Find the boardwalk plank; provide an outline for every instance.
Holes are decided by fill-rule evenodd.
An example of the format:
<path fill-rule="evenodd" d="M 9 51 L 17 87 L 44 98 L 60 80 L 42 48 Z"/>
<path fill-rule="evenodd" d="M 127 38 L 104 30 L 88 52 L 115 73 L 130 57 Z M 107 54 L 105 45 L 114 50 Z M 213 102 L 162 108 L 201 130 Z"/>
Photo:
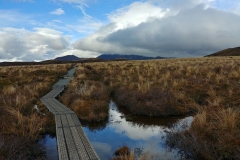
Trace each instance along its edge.
<path fill-rule="evenodd" d="M 43 98 L 54 98 L 60 93 L 64 90 L 64 86 L 61 86 L 57 87 L 50 91 L 49 93 L 42 97 Z"/>
<path fill-rule="evenodd" d="M 81 126 L 79 119 L 78 122 L 75 122 L 72 116 L 77 115 L 75 114 L 66 114 L 66 116 L 70 126 Z"/>
<path fill-rule="evenodd" d="M 69 154 L 69 158 L 72 160 L 78 160 L 81 158 L 78 156 L 78 152 L 77 149 L 75 145 L 75 143 L 73 139 L 73 137 L 71 133 L 71 131 L 69 127 L 64 127 L 63 130 L 64 128 L 64 132 L 66 141 Z"/>
<path fill-rule="evenodd" d="M 58 112 L 49 104 L 48 99 L 41 99 L 44 105 L 48 107 L 47 108 L 49 109 L 49 111 L 55 114 Z"/>
<path fill-rule="evenodd" d="M 57 88 L 61 86 L 67 86 L 67 83 L 68 85 L 71 79 L 69 78 L 64 78 L 66 79 L 61 79 L 57 82 L 54 84 L 52 88 Z"/>
<path fill-rule="evenodd" d="M 56 129 L 57 140 L 59 159 L 62 160 L 79 160 L 77 159 L 84 160 L 99 160 L 99 159 L 96 153 L 92 147 L 89 140 L 88 139 L 82 128 L 81 124 L 76 114 L 71 110 L 55 99 L 56 96 L 63 91 L 64 87 L 64 86 L 68 84 L 70 80 L 71 79 L 67 77 L 73 77 L 76 69 L 76 67 L 72 69 L 65 75 L 64 75 L 66 79 L 59 80 L 53 87 L 53 90 L 52 90 L 47 94 L 40 99 L 43 103 L 49 110 L 51 112 L 55 115 Z"/>
<path fill-rule="evenodd" d="M 77 127 L 72 127 L 70 128 L 73 136 L 73 138 L 75 142 L 76 147 L 78 151 L 78 153 L 82 160 L 86 160 L 90 158 L 89 157 L 85 148 L 80 137 L 76 128 Z"/>
<path fill-rule="evenodd" d="M 94 160 L 99 160 L 99 159 L 96 153 L 90 143 L 90 142 L 84 132 L 82 128 L 83 127 L 76 127 L 79 135 L 80 135 L 81 139 L 86 150 L 88 154 L 89 158 L 89 159 Z"/>
<path fill-rule="evenodd" d="M 75 125 L 77 126 L 81 126 L 81 124 L 76 114 L 71 114 L 73 120 Z"/>
<path fill-rule="evenodd" d="M 62 112 L 66 111 L 66 110 L 55 103 L 54 98 L 51 98 L 47 101 L 49 101 L 50 105 L 52 105 L 52 107 L 56 109 L 58 112 Z"/>
<path fill-rule="evenodd" d="M 53 103 L 55 103 L 55 105 L 56 105 L 63 110 L 64 110 L 65 114 L 66 113 L 70 112 L 68 113 L 74 113 L 74 112 L 65 106 L 61 103 L 55 99 L 52 99 Z"/>
<path fill-rule="evenodd" d="M 57 127 L 58 128 L 62 127 L 61 119 L 61 115 L 55 115 L 56 128 Z"/>
<path fill-rule="evenodd" d="M 64 136 L 63 129 L 61 128 L 56 128 L 57 140 L 58 148 L 59 160 L 69 160 L 68 156 L 67 147 Z"/>
<path fill-rule="evenodd" d="M 61 120 L 63 128 L 64 127 L 69 127 L 69 123 L 68 123 L 66 115 L 64 114 L 65 115 L 61 115 Z"/>
<path fill-rule="evenodd" d="M 72 68 L 71 71 L 70 69 L 66 75 L 65 75 L 63 76 L 67 78 L 68 77 L 74 77 L 74 74 L 76 70 L 76 67 Z"/>

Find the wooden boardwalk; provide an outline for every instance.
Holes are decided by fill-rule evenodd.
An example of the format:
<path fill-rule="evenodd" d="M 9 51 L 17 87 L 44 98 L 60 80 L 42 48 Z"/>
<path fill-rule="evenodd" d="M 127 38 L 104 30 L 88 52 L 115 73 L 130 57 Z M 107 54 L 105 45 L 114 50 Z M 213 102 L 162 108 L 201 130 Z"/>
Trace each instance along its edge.
<path fill-rule="evenodd" d="M 57 82 L 53 87 L 52 91 L 47 94 L 43 97 L 40 99 L 55 116 L 57 141 L 59 160 L 100 160 L 90 143 L 86 135 L 76 114 L 71 110 L 65 106 L 55 99 L 55 97 L 63 91 L 65 86 L 69 83 L 70 79 L 69 81 L 64 81 L 58 80 L 62 82 Z M 72 68 L 68 73 L 65 78 L 66 79 L 72 78 L 74 73 L 76 69 L 77 68 Z"/>

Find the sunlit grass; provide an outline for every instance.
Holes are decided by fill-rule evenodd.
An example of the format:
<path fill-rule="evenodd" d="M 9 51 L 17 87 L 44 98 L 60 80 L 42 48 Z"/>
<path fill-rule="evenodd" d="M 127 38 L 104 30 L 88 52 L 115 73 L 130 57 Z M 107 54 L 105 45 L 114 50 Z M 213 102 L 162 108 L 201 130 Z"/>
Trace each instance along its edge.
<path fill-rule="evenodd" d="M 226 57 L 222 58 L 217 57 L 213 58 L 200 58 L 178 59 L 157 60 L 143 61 L 125 61 L 103 62 L 87 63 L 79 66 L 81 71 L 77 75 L 79 83 L 85 83 L 82 81 L 97 81 L 102 83 L 108 87 L 110 87 L 115 100 L 120 105 L 125 106 L 126 104 L 135 104 L 140 105 L 145 109 L 149 103 L 147 99 L 148 96 L 155 88 L 162 93 L 158 93 L 158 98 L 162 96 L 167 99 L 165 106 L 171 106 L 171 102 L 175 107 L 175 111 L 167 114 L 156 114 L 156 116 L 162 116 L 186 114 L 197 112 L 196 108 L 207 105 L 230 105 L 235 106 L 239 104 L 235 99 L 240 95 L 240 91 L 235 88 L 236 84 L 240 76 L 239 64 L 240 58 L 235 56 L 234 58 Z M 156 100 L 150 100 L 153 108 L 150 110 L 157 110 L 158 106 L 155 105 L 161 103 Z M 150 111 L 142 110 L 138 107 L 138 114 L 152 115 Z M 136 107 L 131 110 L 132 105 L 130 107 L 126 106 L 130 111 L 136 110 Z M 147 103 L 142 102 L 138 104 L 140 98 L 141 100 Z M 161 113 L 165 113 L 162 110 L 158 109 Z M 87 92 L 91 92 L 89 87 Z M 134 98 L 139 100 L 135 101 L 134 102 Z M 170 96 L 164 96 L 166 95 L 172 95 Z M 123 99 L 127 99 L 124 102 Z"/>
<path fill-rule="evenodd" d="M 189 129 L 183 132 L 172 133 L 170 138 L 177 148 L 185 150 L 185 157 L 209 159 L 233 159 L 240 155 L 240 132 L 239 107 L 240 103 L 239 99 L 240 95 L 240 57 L 212 57 L 210 58 L 169 59 L 165 60 L 135 61 L 124 61 L 104 62 L 80 64 L 74 81 L 68 86 L 68 90 L 62 99 L 68 105 L 73 107 L 76 112 L 81 111 L 92 117 L 94 99 L 91 95 L 99 90 L 104 86 L 105 93 L 108 97 L 100 98 L 97 100 L 113 98 L 116 103 L 121 107 L 125 107 L 135 114 L 151 116 L 195 115 L 193 122 Z M 89 117 L 82 116 L 85 120 Z"/>
<path fill-rule="evenodd" d="M 40 101 L 41 96 L 45 94 L 50 91 L 51 87 L 59 78 L 63 74 L 67 72 L 67 70 L 71 68 L 71 64 L 55 64 L 51 65 L 38 65 L 16 66 L 0 67 L 0 133 L 0 137 L 3 137 L 4 141 L 4 147 L 0 148 L 0 158 L 7 159 L 7 158 L 14 159 L 26 159 L 27 155 L 31 157 L 32 152 L 29 151 L 29 148 L 36 146 L 36 141 L 39 137 L 39 134 L 45 131 L 45 127 L 49 124 L 47 124 L 50 119 L 42 114 L 38 113 L 36 109 L 34 109 L 35 104 L 42 112 L 48 113 L 47 109 Z M 16 143 L 15 145 L 7 144 L 9 143 Z M 22 153 L 17 152 L 21 151 Z"/>
<path fill-rule="evenodd" d="M 77 71 L 76 72 L 76 76 L 67 87 L 66 91 L 65 91 L 61 97 L 60 97 L 63 104 L 64 104 L 73 110 L 81 120 L 83 120 L 91 122 L 97 122 L 106 120 L 108 117 L 108 108 L 109 110 L 108 104 L 110 99 L 109 97 L 109 93 L 106 86 L 101 82 L 87 79 L 83 67 L 78 67 Z M 93 76 L 95 75 L 90 75 Z"/>

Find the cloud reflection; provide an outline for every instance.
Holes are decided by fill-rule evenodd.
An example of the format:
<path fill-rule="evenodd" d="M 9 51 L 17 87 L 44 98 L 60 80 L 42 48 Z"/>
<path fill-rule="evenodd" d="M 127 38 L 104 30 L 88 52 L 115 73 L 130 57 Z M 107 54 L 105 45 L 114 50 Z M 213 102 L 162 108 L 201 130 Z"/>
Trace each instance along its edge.
<path fill-rule="evenodd" d="M 166 135 L 164 131 L 165 130 L 169 130 L 169 128 L 160 126 L 152 125 L 140 125 L 133 122 L 128 122 L 122 113 L 119 112 L 114 102 L 110 102 L 110 108 L 109 113 L 110 117 L 109 121 L 111 122 L 109 126 L 111 128 L 117 133 L 121 133 L 126 135 L 127 136 L 131 139 L 136 140 L 148 140 L 152 139 L 156 137 L 160 138 Z M 192 117 L 188 117 L 180 121 L 179 122 L 175 127 L 179 128 L 182 123 L 186 121 L 186 123 L 190 124 L 192 120 Z"/>

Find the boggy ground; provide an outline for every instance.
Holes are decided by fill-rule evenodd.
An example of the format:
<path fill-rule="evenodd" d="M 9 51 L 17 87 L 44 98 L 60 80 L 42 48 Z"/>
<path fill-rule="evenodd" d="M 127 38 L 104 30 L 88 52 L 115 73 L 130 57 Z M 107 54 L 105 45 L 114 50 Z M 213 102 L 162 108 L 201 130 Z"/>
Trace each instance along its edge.
<path fill-rule="evenodd" d="M 60 98 L 63 104 L 64 104 L 70 108 L 77 114 L 80 119 L 85 121 L 92 122 L 98 122 L 106 120 L 108 116 L 108 109 L 109 109 L 108 105 L 110 97 L 110 95 L 107 86 L 103 84 L 103 82 L 91 78 L 92 76 L 96 76 L 94 70 L 90 67 L 82 67 L 80 64 L 77 69 L 75 74 L 76 76 L 75 77 L 67 87 L 66 89 Z"/>
<path fill-rule="evenodd" d="M 52 84 L 56 82 L 60 76 L 67 72 L 72 66 L 71 64 L 62 64 L 56 65 L 52 64 L 54 65 L 16 66 L 0 67 L 0 137 L 0 159 L 35 159 L 42 155 L 41 145 L 36 142 L 40 134 L 48 132 L 51 125 L 55 125 L 54 121 L 53 116 L 40 101 L 40 98 L 45 94 L 50 91 Z M 39 110 L 34 109 L 34 106 L 37 106 Z"/>
<path fill-rule="evenodd" d="M 231 107 L 218 106 L 210 105 L 206 105 L 203 109 L 199 110 L 197 115 L 196 115 L 192 124 L 187 130 L 173 131 L 168 134 L 166 143 L 167 147 L 174 148 L 178 149 L 181 156 L 185 159 L 198 159 L 217 160 L 215 159 L 223 160 L 229 159 L 240 160 L 240 115 L 239 108 Z"/>
<path fill-rule="evenodd" d="M 62 100 L 77 112 L 81 119 L 89 121 L 99 121 L 107 118 L 107 102 L 111 97 L 121 107 L 126 107 L 134 114 L 150 116 L 158 116 L 196 115 L 190 128 L 184 131 L 175 131 L 170 134 L 168 141 L 169 146 L 178 148 L 183 153 L 184 152 L 185 158 L 200 159 L 239 159 L 240 147 L 240 121 L 239 117 L 240 93 L 240 57 L 212 57 L 210 58 L 172 59 L 163 60 L 133 61 L 87 63 L 79 66 L 75 79 L 69 86 Z"/>

